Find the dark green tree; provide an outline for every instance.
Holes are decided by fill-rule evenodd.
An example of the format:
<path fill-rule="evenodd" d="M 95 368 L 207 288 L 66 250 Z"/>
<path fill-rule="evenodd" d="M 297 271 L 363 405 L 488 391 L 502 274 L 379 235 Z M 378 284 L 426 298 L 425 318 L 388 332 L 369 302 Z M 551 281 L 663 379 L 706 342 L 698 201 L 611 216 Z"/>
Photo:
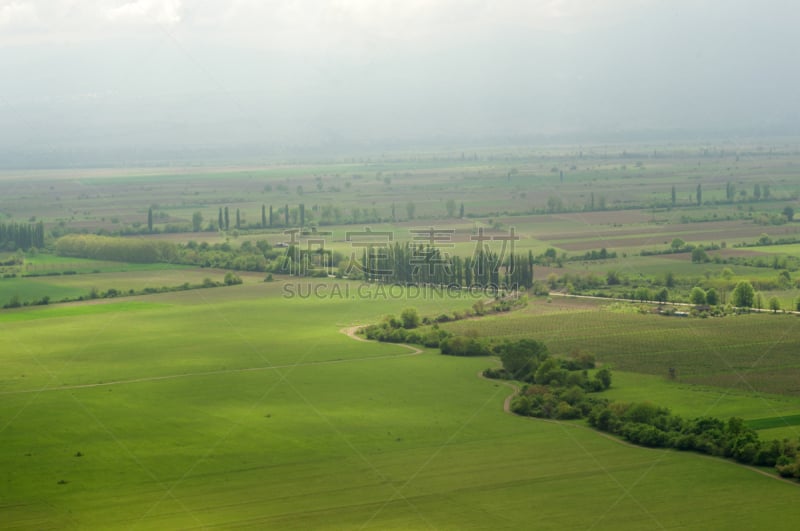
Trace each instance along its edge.
<path fill-rule="evenodd" d="M 148 232 L 153 232 L 153 209 L 149 207 L 148 212 L 147 222 L 148 228 Z"/>
<path fill-rule="evenodd" d="M 459 218 L 463 219 L 465 214 L 465 212 L 464 203 L 462 202 L 461 201 L 460 208 Z"/>
<path fill-rule="evenodd" d="M 408 329 L 412 329 L 418 327 L 420 323 L 420 318 L 418 313 L 415 308 L 406 308 L 401 312 L 400 317 L 403 324 L 403 328 Z"/>
<path fill-rule="evenodd" d="M 524 380 L 529 379 L 537 368 L 540 362 L 548 357 L 548 352 L 546 347 L 543 343 L 530 339 L 523 339 L 518 341 L 507 341 L 499 344 L 494 347 L 494 353 L 499 355 L 504 369 L 508 374 L 510 378 L 517 380 Z"/>
<path fill-rule="evenodd" d="M 262 205 L 261 214 L 261 225 L 263 229 L 267 226 L 266 211 L 266 207 L 263 203 Z"/>
<path fill-rule="evenodd" d="M 198 232 L 202 230 L 203 214 L 199 211 L 193 212 L 192 221 L 192 227 L 194 232 Z"/>
<path fill-rule="evenodd" d="M 716 306 L 719 302 L 719 297 L 716 289 L 712 287 L 707 290 L 706 295 L 706 303 L 711 306 Z"/>
<path fill-rule="evenodd" d="M 706 293 L 703 289 L 698 286 L 692 288 L 690 295 L 690 302 L 695 305 L 702 305 L 706 303 Z"/>
<path fill-rule="evenodd" d="M 747 281 L 740 281 L 736 286 L 733 292 L 733 304 L 738 307 L 747 308 L 752 308 L 755 301 L 755 291 L 752 285 Z"/>
<path fill-rule="evenodd" d="M 709 257 L 703 247 L 697 247 L 692 250 L 691 257 L 693 263 L 705 263 L 710 261 Z"/>
<path fill-rule="evenodd" d="M 669 293 L 668 288 L 664 287 L 656 293 L 655 298 L 655 299 L 659 304 L 663 304 L 667 302 L 669 298 Z"/>
<path fill-rule="evenodd" d="M 240 210 L 238 207 L 236 210 L 236 226 L 235 224 L 236 229 L 240 229 L 241 227 L 241 223 Z"/>
<path fill-rule="evenodd" d="M 603 389 L 607 389 L 610 388 L 612 381 L 612 375 L 610 370 L 606 367 L 599 370 L 595 375 L 595 379 L 599 381 L 602 385 Z"/>

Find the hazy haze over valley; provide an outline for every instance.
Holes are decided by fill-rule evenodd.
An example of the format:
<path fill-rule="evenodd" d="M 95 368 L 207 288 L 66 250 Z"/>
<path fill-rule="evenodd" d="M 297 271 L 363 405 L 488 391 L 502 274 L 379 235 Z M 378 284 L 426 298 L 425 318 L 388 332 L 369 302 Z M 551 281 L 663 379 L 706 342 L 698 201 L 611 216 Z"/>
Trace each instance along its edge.
<path fill-rule="evenodd" d="M 797 135 L 799 83 L 796 28 L 800 7 L 792 1 L 736 2 L 684 0 L 542 1 L 429 0 L 425 1 L 297 0 L 212 2 L 207 0 L 44 1 L 0 0 L 0 166 L 14 166 L 141 162 L 154 157 L 236 157 L 433 144 L 472 144 L 554 139 L 589 141 L 656 136 L 689 138 Z"/>

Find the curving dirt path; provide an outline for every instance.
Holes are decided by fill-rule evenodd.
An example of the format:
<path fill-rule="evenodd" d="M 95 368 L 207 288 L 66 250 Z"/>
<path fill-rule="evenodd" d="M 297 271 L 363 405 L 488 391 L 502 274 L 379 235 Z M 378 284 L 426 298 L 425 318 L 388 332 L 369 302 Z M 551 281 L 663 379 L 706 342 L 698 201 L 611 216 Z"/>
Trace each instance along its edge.
<path fill-rule="evenodd" d="M 340 332 L 357 341 L 368 342 L 374 342 L 358 335 L 357 336 L 357 331 L 367 325 L 354 325 L 356 326 L 346 327 L 341 329 Z M 405 356 L 422 354 L 424 351 L 412 345 L 403 343 L 387 343 L 390 344 L 394 344 L 408 349 L 412 351 L 412 353 Z"/>

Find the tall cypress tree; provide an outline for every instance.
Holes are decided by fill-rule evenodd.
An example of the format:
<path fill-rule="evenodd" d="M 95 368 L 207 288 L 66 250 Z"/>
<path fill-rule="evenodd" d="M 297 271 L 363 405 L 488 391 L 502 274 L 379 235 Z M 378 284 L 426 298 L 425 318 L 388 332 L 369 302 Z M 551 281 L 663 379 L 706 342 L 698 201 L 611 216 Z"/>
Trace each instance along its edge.
<path fill-rule="evenodd" d="M 148 232 L 153 232 L 153 211 L 152 207 L 148 209 L 148 216 L 147 220 L 148 228 Z"/>
<path fill-rule="evenodd" d="M 305 226 L 305 211 L 304 204 L 302 203 L 300 204 L 299 205 L 300 225 L 301 228 Z"/>
<path fill-rule="evenodd" d="M 289 208 L 287 203 L 285 206 L 285 226 L 289 227 Z"/>
<path fill-rule="evenodd" d="M 241 227 L 240 209 L 238 207 L 236 210 L 236 229 L 240 229 Z"/>
<path fill-rule="evenodd" d="M 219 209 L 218 216 L 218 229 L 223 231 L 224 227 L 223 210 L 221 206 Z"/>
<path fill-rule="evenodd" d="M 265 228 L 267 224 L 266 219 L 266 213 L 265 206 L 266 205 L 262 204 L 261 215 L 261 224 L 262 228 Z"/>
<path fill-rule="evenodd" d="M 229 230 L 229 220 L 230 222 L 229 213 L 229 209 L 226 205 L 224 208 L 224 214 L 225 230 Z"/>
<path fill-rule="evenodd" d="M 271 204 L 269 207 L 269 226 L 272 227 L 273 225 L 273 208 Z"/>

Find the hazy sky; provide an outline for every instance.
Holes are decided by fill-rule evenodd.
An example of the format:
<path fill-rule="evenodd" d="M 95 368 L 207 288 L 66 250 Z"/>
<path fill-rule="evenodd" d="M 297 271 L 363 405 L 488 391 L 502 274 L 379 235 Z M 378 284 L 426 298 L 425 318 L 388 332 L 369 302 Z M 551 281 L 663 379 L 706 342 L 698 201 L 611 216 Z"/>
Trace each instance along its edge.
<path fill-rule="evenodd" d="M 581 133 L 598 138 L 621 132 L 686 130 L 700 135 L 710 131 L 748 132 L 798 130 L 800 91 L 799 37 L 800 3 L 794 1 L 678 0 L 243 0 L 0 0 L 0 153 L 83 150 L 111 147 L 136 154 L 155 146 L 214 147 L 247 144 L 270 146 L 343 146 L 439 140 L 469 141 Z"/>

